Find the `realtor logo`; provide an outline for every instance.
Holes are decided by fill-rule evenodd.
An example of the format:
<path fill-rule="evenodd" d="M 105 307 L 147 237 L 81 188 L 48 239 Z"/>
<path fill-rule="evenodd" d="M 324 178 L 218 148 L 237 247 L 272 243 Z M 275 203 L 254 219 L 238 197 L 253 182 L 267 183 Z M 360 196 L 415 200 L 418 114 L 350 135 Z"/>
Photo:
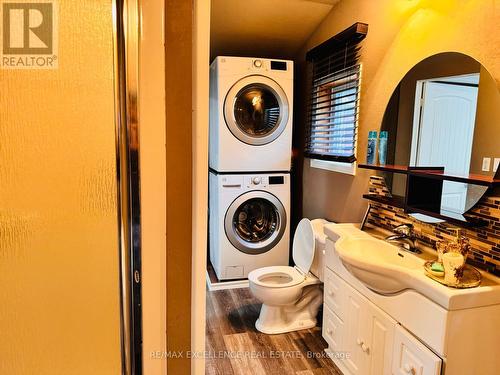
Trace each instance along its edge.
<path fill-rule="evenodd" d="M 45 0 L 41 1 L 33 0 L 28 1 L 18 0 L 14 1 L 6 0 L 0 0 L 1 6 L 1 56 L 0 61 L 2 69 L 52 69 L 57 68 L 57 8 L 54 0 L 50 1 Z"/>

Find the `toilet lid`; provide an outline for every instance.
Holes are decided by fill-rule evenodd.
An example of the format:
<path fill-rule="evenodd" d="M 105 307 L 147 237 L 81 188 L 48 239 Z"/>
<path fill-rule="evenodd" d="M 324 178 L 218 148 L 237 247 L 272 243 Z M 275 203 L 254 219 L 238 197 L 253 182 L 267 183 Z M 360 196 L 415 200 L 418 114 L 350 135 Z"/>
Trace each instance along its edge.
<path fill-rule="evenodd" d="M 304 218 L 299 223 L 295 232 L 293 240 L 293 259 L 297 267 L 305 274 L 309 272 L 314 258 L 315 240 L 314 230 L 310 219 Z"/>

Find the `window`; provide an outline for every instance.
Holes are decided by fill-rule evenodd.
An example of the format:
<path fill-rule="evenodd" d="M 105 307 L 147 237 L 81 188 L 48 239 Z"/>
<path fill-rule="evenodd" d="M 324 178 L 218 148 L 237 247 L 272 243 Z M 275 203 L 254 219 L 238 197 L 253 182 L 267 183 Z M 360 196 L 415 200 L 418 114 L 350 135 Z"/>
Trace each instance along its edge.
<path fill-rule="evenodd" d="M 358 120 L 361 73 L 361 66 L 358 60 L 360 49 L 359 42 L 366 36 L 367 24 L 356 24 L 309 52 L 307 56 L 310 67 L 310 95 L 307 115 L 308 127 L 306 146 L 306 156 L 317 162 L 313 163 L 312 166 L 348 173 L 353 170 L 345 165 L 352 164 L 356 161 L 356 140 Z"/>

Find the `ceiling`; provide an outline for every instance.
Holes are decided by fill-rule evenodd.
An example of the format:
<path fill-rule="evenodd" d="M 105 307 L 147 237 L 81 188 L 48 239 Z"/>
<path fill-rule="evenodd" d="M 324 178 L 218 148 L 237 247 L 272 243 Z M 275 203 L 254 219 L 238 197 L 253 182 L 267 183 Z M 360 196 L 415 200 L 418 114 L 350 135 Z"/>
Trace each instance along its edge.
<path fill-rule="evenodd" d="M 309 37 L 339 0 L 212 0 L 211 11 L 211 59 L 221 55 L 238 56 L 247 56 L 279 58 L 293 58 Z"/>

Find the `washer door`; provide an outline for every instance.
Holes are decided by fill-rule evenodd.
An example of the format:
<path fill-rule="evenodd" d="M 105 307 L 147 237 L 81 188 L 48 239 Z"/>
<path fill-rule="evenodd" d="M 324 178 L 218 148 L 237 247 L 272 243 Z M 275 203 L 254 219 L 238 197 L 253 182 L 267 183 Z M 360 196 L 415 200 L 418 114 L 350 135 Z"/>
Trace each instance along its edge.
<path fill-rule="evenodd" d="M 287 123 L 289 114 L 288 101 L 285 93 L 281 87 L 273 80 L 267 77 L 258 75 L 252 75 L 244 78 L 237 82 L 229 91 L 226 97 L 224 105 L 224 113 L 226 124 L 234 136 L 243 142 L 252 145 L 264 145 L 273 141 L 278 138 L 285 128 Z"/>
<path fill-rule="evenodd" d="M 281 202 L 273 195 L 264 191 L 251 191 L 240 196 L 234 200 L 228 209 L 225 218 L 225 231 L 228 239 L 234 247 L 243 252 L 249 254 L 261 254 L 266 252 L 273 248 L 281 239 L 284 233 L 286 226 L 286 212 Z"/>

